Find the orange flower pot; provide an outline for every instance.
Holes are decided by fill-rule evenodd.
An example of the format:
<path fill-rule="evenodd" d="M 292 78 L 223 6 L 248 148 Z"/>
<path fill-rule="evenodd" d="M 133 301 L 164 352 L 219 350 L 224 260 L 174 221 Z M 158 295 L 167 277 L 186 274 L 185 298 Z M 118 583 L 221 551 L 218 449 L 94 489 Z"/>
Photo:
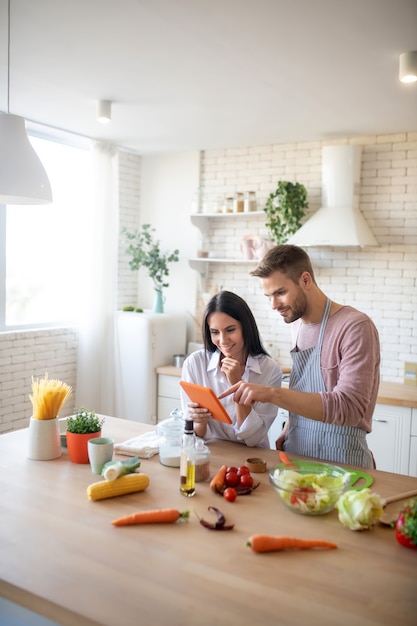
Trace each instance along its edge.
<path fill-rule="evenodd" d="M 82 434 L 66 432 L 67 447 L 70 460 L 75 463 L 81 464 L 85 464 L 89 463 L 88 450 L 88 440 L 97 437 L 101 437 L 101 430 L 93 433 Z"/>

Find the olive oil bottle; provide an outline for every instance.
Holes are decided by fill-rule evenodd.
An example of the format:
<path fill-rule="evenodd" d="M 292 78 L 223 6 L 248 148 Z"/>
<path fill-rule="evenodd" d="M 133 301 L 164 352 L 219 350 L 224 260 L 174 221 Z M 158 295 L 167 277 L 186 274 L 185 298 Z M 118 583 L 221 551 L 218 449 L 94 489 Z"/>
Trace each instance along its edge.
<path fill-rule="evenodd" d="M 187 497 L 191 497 L 195 495 L 195 458 L 196 454 L 195 447 L 195 438 L 193 421 L 186 418 L 182 440 L 180 466 L 180 492 Z"/>

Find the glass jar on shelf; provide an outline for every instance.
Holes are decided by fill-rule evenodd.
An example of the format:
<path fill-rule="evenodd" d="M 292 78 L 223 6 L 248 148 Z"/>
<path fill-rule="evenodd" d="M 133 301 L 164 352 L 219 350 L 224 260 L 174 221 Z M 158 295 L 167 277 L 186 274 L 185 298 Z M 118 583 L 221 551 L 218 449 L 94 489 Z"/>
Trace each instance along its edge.
<path fill-rule="evenodd" d="M 226 197 L 224 200 L 223 208 L 223 212 L 226 213 L 232 213 L 233 211 L 233 197 Z"/>
<path fill-rule="evenodd" d="M 244 197 L 244 212 L 252 212 L 257 210 L 256 192 L 252 191 L 246 191 Z"/>
<path fill-rule="evenodd" d="M 233 199 L 233 210 L 235 213 L 239 213 L 243 212 L 244 206 L 244 194 L 241 192 L 235 192 Z"/>
<path fill-rule="evenodd" d="M 199 242 L 197 252 L 197 257 L 202 258 L 207 258 L 209 255 L 208 239 L 206 235 L 202 233 L 199 238 Z"/>

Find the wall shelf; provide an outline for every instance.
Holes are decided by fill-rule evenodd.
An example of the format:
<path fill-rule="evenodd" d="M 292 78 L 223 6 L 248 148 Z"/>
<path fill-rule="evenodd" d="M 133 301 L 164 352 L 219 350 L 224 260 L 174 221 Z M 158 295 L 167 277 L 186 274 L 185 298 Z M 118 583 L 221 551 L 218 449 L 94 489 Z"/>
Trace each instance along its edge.
<path fill-rule="evenodd" d="M 245 259 L 241 257 L 237 258 L 219 257 L 194 257 L 189 259 L 189 264 L 191 268 L 198 272 L 200 280 L 200 287 L 202 291 L 206 290 L 207 281 L 209 273 L 209 264 L 219 264 L 256 266 L 260 259 Z M 215 219 L 224 220 L 250 220 L 261 217 L 265 218 L 265 213 L 262 209 L 261 211 L 221 213 L 192 213 L 190 217 L 192 224 L 198 228 L 202 234 L 203 238 L 207 237 L 210 221 Z"/>
<path fill-rule="evenodd" d="M 207 234 L 208 229 L 209 221 L 215 219 L 226 220 L 235 219 L 240 220 L 245 218 L 248 219 L 252 219 L 254 217 L 261 216 L 266 217 L 266 213 L 263 210 L 259 211 L 246 212 L 234 213 L 236 212 L 228 213 L 194 213 L 190 215 L 191 223 L 198 228 L 203 234 Z"/>
<path fill-rule="evenodd" d="M 250 259 L 252 260 L 228 258 L 201 257 L 197 257 L 188 259 L 190 267 L 194 270 L 197 271 L 200 277 L 200 287 L 203 292 L 206 288 L 209 270 L 209 264 L 222 264 L 245 265 L 251 265 L 256 266 L 260 259 Z"/>

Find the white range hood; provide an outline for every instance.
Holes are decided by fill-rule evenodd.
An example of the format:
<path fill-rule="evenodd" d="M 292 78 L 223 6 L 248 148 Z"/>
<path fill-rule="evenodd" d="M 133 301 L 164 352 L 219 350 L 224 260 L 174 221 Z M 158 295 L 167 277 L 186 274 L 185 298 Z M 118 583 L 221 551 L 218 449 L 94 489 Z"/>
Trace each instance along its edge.
<path fill-rule="evenodd" d="M 359 209 L 360 172 L 361 168 L 361 146 L 330 146 L 322 148 L 322 207 L 286 242 L 304 247 L 317 246 L 363 247 L 379 245 Z"/>

